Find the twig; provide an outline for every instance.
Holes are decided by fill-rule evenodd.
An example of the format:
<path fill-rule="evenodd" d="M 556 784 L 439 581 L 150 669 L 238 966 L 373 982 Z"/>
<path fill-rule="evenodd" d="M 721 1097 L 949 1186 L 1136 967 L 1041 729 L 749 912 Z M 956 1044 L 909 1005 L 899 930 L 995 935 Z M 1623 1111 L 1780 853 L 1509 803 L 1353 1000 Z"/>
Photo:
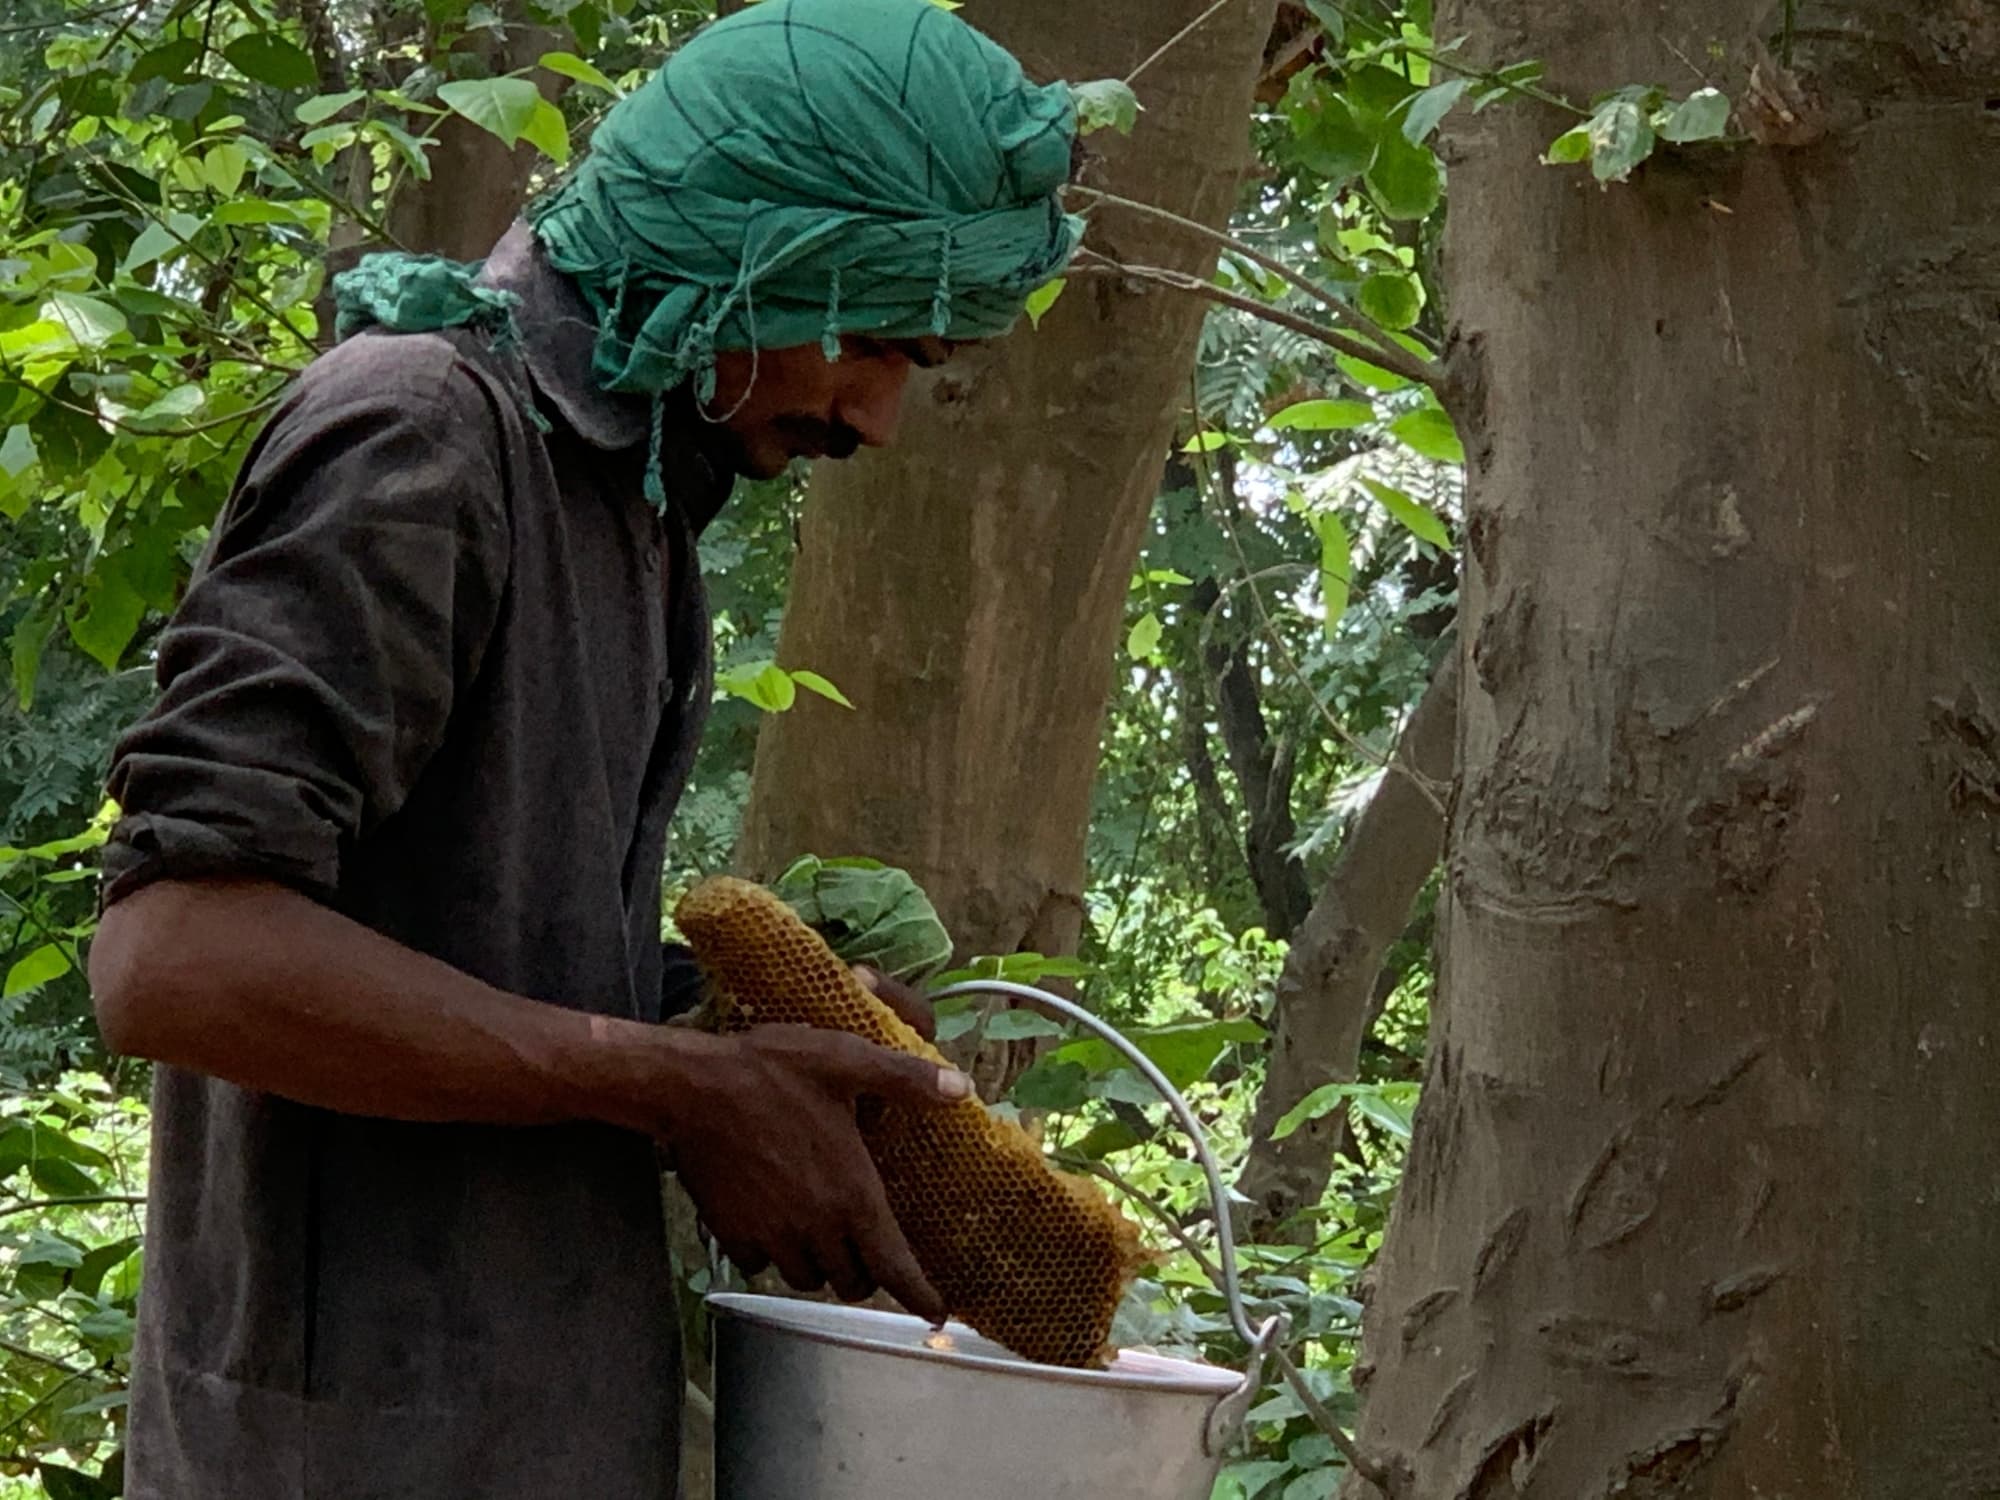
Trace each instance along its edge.
<path fill-rule="evenodd" d="M 132 1204 L 143 1205 L 147 1200 L 145 1195 L 125 1193 L 96 1194 L 26 1200 L 0 1207 L 0 1218 L 5 1218 L 15 1214 L 56 1207 L 83 1206 L 109 1204 Z"/>
<path fill-rule="evenodd" d="M 73 1366 L 62 1360 L 7 1339 L 0 1339 L 0 1350 L 58 1371 L 75 1379 L 85 1378 L 95 1372 L 89 1369 Z"/>
<path fill-rule="evenodd" d="M 1070 191 L 1106 207 L 1136 213 L 1208 239 L 1257 265 L 1326 306 L 1337 321 L 1369 341 L 1381 344 L 1391 357 L 1407 354 L 1383 327 L 1332 292 L 1281 261 L 1226 232 L 1151 204 L 1083 187 L 1072 187 Z M 1417 361 L 1408 367 L 1395 369 L 1397 373 L 1430 385 L 1434 378 L 1413 373 L 1419 365 L 1428 367 L 1428 361 Z M 1385 357 L 1373 361 L 1385 368 L 1394 368 Z"/>
<path fill-rule="evenodd" d="M 1158 284 L 1235 309 L 1300 334 L 1345 355 L 1421 384 L 1442 395 L 1445 384 L 1443 372 L 1435 366 L 1414 359 L 1396 345 L 1386 352 L 1300 315 L 1225 290 L 1189 274 L 1171 269 L 1118 262 L 1091 250 L 1072 269 L 1070 274 L 1125 276 Z"/>
<path fill-rule="evenodd" d="M 1215 0 L 1204 11 L 1151 54 L 1128 74 L 1123 81 L 1129 86 L 1144 72 L 1190 35 L 1226 5 L 1230 0 Z"/>
<path fill-rule="evenodd" d="M 1353 1471 L 1385 1495 L 1392 1495 L 1390 1474 L 1385 1467 L 1364 1456 L 1338 1420 L 1324 1405 L 1313 1391 L 1300 1370 L 1283 1349 L 1274 1347 L 1271 1356 L 1309 1417 L 1329 1438 Z"/>
<path fill-rule="evenodd" d="M 1114 1170 L 1095 1160 L 1061 1153 L 1056 1158 L 1060 1165 L 1100 1178 L 1151 1213 L 1190 1256 L 1209 1279 L 1217 1285 L 1221 1285 L 1221 1271 L 1171 1211 L 1157 1202 Z"/>

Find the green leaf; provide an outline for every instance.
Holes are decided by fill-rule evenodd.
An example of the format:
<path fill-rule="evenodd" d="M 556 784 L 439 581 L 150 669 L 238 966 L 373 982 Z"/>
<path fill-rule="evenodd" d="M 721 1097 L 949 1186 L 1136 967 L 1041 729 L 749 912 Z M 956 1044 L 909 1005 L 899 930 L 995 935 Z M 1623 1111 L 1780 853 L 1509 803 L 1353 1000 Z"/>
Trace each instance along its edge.
<path fill-rule="evenodd" d="M 78 1319 L 76 1327 L 81 1338 L 95 1349 L 120 1355 L 129 1349 L 133 1340 L 134 1320 L 130 1314 L 114 1305 L 96 1308 Z"/>
<path fill-rule="evenodd" d="M 127 427 L 149 431 L 173 431 L 187 419 L 202 410 L 205 404 L 205 394 L 199 385 L 182 385 L 169 390 L 138 412 L 125 419 Z"/>
<path fill-rule="evenodd" d="M 1126 1037 L 1165 1073 L 1176 1088 L 1187 1088 L 1206 1076 L 1225 1048 L 1232 1044 L 1256 1042 L 1264 1037 L 1263 1028 L 1255 1021 L 1247 1018 L 1231 1020 L 1203 1020 L 1127 1030 Z M 1064 1045 L 1053 1054 L 1082 1064 L 1095 1075 L 1128 1066 L 1122 1054 L 1101 1038 L 1090 1037 Z"/>
<path fill-rule="evenodd" d="M 71 1285 L 86 1296 L 96 1298 L 106 1275 L 134 1253 L 141 1243 L 141 1237 L 133 1235 L 93 1248 L 84 1256 L 71 1280 Z"/>
<path fill-rule="evenodd" d="M 485 78 L 450 81 L 439 86 L 436 97 L 454 112 L 500 139 L 507 146 L 515 146 L 536 115 L 538 106 L 546 103 L 534 83 L 522 78 Z"/>
<path fill-rule="evenodd" d="M 832 682 L 816 672 L 800 669 L 788 674 L 797 685 L 847 708 L 853 709 L 854 705 Z"/>
<path fill-rule="evenodd" d="M 99 1478 L 63 1465 L 42 1461 L 36 1466 L 47 1500 L 114 1500 L 116 1491 Z"/>
<path fill-rule="evenodd" d="M 281 90 L 311 89 L 318 81 L 317 70 L 311 57 L 296 45 L 280 36 L 268 32 L 241 36 L 222 49 L 225 60 L 250 79 Z"/>
<path fill-rule="evenodd" d="M 134 88 L 151 79 L 178 79 L 200 57 L 202 49 L 199 39 L 185 38 L 168 42 L 150 49 L 136 59 L 126 77 L 127 83 Z"/>
<path fill-rule="evenodd" d="M 1659 130 L 1660 137 L 1670 142 L 1680 144 L 1719 139 L 1726 133 L 1731 111 L 1731 103 L 1727 96 L 1713 88 L 1703 88 L 1674 107 L 1667 115 Z"/>
<path fill-rule="evenodd" d="M 1423 292 L 1415 276 L 1393 273 L 1375 273 L 1364 281 L 1356 297 L 1360 310 L 1380 326 L 1392 332 L 1410 328 L 1417 322 L 1423 308 Z"/>
<path fill-rule="evenodd" d="M 783 713 L 792 707 L 796 697 L 796 685 L 793 677 L 772 661 L 760 661 L 733 668 L 717 675 L 716 685 L 719 690 L 743 699 L 766 711 Z"/>
<path fill-rule="evenodd" d="M 1442 199 L 1442 180 L 1436 155 L 1426 146 L 1412 145 L 1391 127 L 1380 140 L 1375 160 L 1366 173 L 1367 183 L 1385 216 L 1395 220 L 1422 221 L 1435 211 Z"/>
<path fill-rule="evenodd" d="M 349 90 L 336 93 L 316 95 L 300 103 L 294 111 L 294 116 L 302 125 L 315 126 L 322 124 L 367 95 L 365 90 Z"/>
<path fill-rule="evenodd" d="M 1475 113 L 1482 111 L 1491 103 L 1517 93 L 1538 83 L 1546 73 L 1545 65 L 1538 60 L 1527 60 L 1497 70 L 1492 84 L 1482 84 L 1475 98 L 1473 107 Z"/>
<path fill-rule="evenodd" d="M 43 653 L 55 625 L 54 616 L 30 611 L 18 622 L 10 638 L 12 676 L 17 704 L 24 713 L 32 707 Z"/>
<path fill-rule="evenodd" d="M 1150 660 L 1155 655 L 1163 633 L 1163 625 L 1157 613 L 1149 610 L 1132 626 L 1126 642 L 1128 654 L 1139 660 Z"/>
<path fill-rule="evenodd" d="M 988 1019 L 984 1031 L 985 1038 L 992 1041 L 1012 1041 L 1046 1037 L 1060 1037 L 1065 1035 L 1064 1028 L 1057 1022 L 1031 1009 L 1019 1008 L 999 1011 Z"/>
<path fill-rule="evenodd" d="M 100 350 L 126 331 L 127 321 L 117 307 L 100 299 L 69 291 L 55 291 L 40 309 L 39 319 L 58 324 L 77 347 L 88 350 Z"/>
<path fill-rule="evenodd" d="M 129 274 L 165 256 L 178 254 L 201 227 L 202 219 L 196 215 L 175 211 L 166 214 L 163 220 L 150 220 L 135 238 L 119 269 Z"/>
<path fill-rule="evenodd" d="M 1349 601 L 1351 586 L 1351 542 L 1345 525 L 1337 514 L 1326 512 L 1315 517 L 1314 523 L 1321 545 L 1320 584 L 1325 613 L 1324 630 L 1329 637 L 1333 636 Z"/>
<path fill-rule="evenodd" d="M 1449 534 L 1438 516 L 1428 508 L 1401 490 L 1368 478 L 1363 478 L 1360 483 L 1396 519 L 1420 539 L 1442 549 L 1448 549 L 1450 544 Z"/>
<path fill-rule="evenodd" d="M 7 429 L 4 439 L 0 439 L 0 472 L 11 478 L 17 478 L 39 461 L 30 430 L 26 424 L 14 424 Z"/>
<path fill-rule="evenodd" d="M 1089 1075 L 1080 1064 L 1043 1057 L 1021 1074 L 1010 1092 L 1011 1101 L 1020 1108 L 1050 1111 L 1074 1110 L 1089 1099 Z M 988 1036 L 993 1035 L 989 1025 Z"/>
<path fill-rule="evenodd" d="M 219 196 L 226 198 L 233 196 L 240 186 L 249 163 L 248 153 L 241 147 L 229 141 L 212 146 L 205 154 L 201 164 L 201 176 Z"/>
<path fill-rule="evenodd" d="M 1132 89 L 1121 80 L 1106 78 L 1070 86 L 1070 91 L 1078 118 L 1078 134 L 1088 134 L 1103 128 L 1112 128 L 1128 136 L 1135 126 L 1141 107 Z"/>
<path fill-rule="evenodd" d="M 1293 130 L 1292 149 L 1300 165 L 1325 178 L 1335 188 L 1368 171 L 1375 161 L 1379 139 L 1355 113 L 1345 100 L 1330 93 L 1321 93 L 1314 103 L 1287 112 Z"/>
<path fill-rule="evenodd" d="M 1356 385 L 1386 394 L 1408 389 L 1412 383 L 1408 378 L 1367 362 L 1356 357 L 1343 354 L 1336 356 L 1335 365 Z"/>
<path fill-rule="evenodd" d="M 13 964 L 7 973 L 0 998 L 9 998 L 36 988 L 70 972 L 72 965 L 67 952 L 56 943 L 44 943 Z"/>
<path fill-rule="evenodd" d="M 1405 139 L 1415 145 L 1422 145 L 1469 88 L 1471 80 L 1461 77 L 1433 86 L 1412 97 L 1403 115 L 1401 128 Z"/>
<path fill-rule="evenodd" d="M 1296 403 L 1283 409 L 1270 418 L 1267 425 L 1275 431 L 1299 430 L 1306 431 L 1346 430 L 1362 426 L 1373 421 L 1376 414 L 1373 405 L 1365 401 L 1329 399 L 1315 399 Z"/>
<path fill-rule="evenodd" d="M 560 110 L 549 101 L 538 97 L 536 105 L 521 132 L 520 137 L 536 147 L 558 165 L 566 164 L 570 155 L 570 144 L 567 121 Z"/>
<path fill-rule="evenodd" d="M 1328 1466 L 1308 1471 L 1299 1475 L 1289 1482 L 1282 1493 L 1281 1500 L 1328 1500 L 1335 1495 L 1346 1473 L 1343 1467 Z"/>
<path fill-rule="evenodd" d="M 1024 310 L 1032 327 L 1038 328 L 1041 319 L 1060 297 L 1066 286 L 1066 278 L 1058 277 L 1045 283 L 1030 294 L 1026 300 Z"/>
<path fill-rule="evenodd" d="M 86 612 L 80 617 L 72 617 L 68 625 L 73 641 L 108 671 L 115 670 L 144 616 L 145 604 L 141 595 L 132 586 L 116 558 L 99 567 L 86 592 Z"/>
<path fill-rule="evenodd" d="M 1390 423 L 1389 431 L 1412 450 L 1435 461 L 1462 464 L 1465 459 L 1463 446 L 1449 417 L 1442 411 L 1435 408 L 1424 408 L 1404 415 Z"/>
<path fill-rule="evenodd" d="M 1622 181 L 1653 152 L 1656 138 L 1645 111 L 1639 103 L 1626 99 L 1617 99 L 1602 107 L 1588 124 L 1593 172 L 1599 181 Z"/>
<path fill-rule="evenodd" d="M 1189 453 L 1210 453 L 1227 446 L 1231 440 L 1228 434 L 1213 430 L 1204 430 L 1188 440 L 1182 450 Z"/>
<path fill-rule="evenodd" d="M 240 198 L 219 205 L 211 217 L 211 222 L 218 225 L 243 226 L 277 223 L 298 225 L 306 222 L 299 209 L 289 202 L 250 198 Z"/>
<path fill-rule="evenodd" d="M 1230 1465 L 1221 1476 L 1239 1485 L 1239 1494 L 1246 1500 L 1254 1500 L 1264 1488 L 1277 1479 L 1291 1472 L 1294 1466 L 1288 1462 L 1268 1460 L 1259 1460 Z"/>
<path fill-rule="evenodd" d="M 549 71 L 601 90 L 615 98 L 622 97 L 623 92 L 618 85 L 594 65 L 573 53 L 558 51 L 543 54 L 539 59 L 539 66 Z"/>
<path fill-rule="evenodd" d="M 1589 159 L 1592 153 L 1592 143 L 1590 127 L 1586 124 L 1574 127 L 1553 141 L 1542 158 L 1546 164 L 1559 165 L 1579 163 Z"/>

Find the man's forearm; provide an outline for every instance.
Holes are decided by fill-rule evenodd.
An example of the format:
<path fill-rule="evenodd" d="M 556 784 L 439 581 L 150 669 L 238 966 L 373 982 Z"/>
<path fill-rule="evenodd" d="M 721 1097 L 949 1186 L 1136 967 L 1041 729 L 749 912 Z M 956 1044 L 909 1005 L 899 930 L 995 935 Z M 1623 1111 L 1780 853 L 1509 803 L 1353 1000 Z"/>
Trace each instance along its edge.
<path fill-rule="evenodd" d="M 643 1096 L 669 1079 L 681 1056 L 709 1041 L 697 1034 L 585 1014 L 500 991 L 280 886 L 264 883 L 161 882 L 114 905 L 105 914 L 89 960 L 100 1022 L 113 1049 L 217 1076 L 244 1087 L 347 1113 L 404 1120 L 536 1124 L 593 1118 L 644 1129 Z"/>

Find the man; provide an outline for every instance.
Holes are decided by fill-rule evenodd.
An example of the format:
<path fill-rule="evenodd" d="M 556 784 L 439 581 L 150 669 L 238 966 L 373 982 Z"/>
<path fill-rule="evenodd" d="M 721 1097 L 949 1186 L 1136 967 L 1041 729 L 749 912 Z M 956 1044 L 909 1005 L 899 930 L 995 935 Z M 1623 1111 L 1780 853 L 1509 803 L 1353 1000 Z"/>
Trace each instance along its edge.
<path fill-rule="evenodd" d="M 120 804 L 91 971 L 107 1041 L 158 1066 L 147 1268 L 131 1398 L 126 1493 L 135 1500 L 638 1500 L 675 1493 L 681 1369 L 657 1186 L 662 1149 L 732 1259 L 855 1299 L 882 1287 L 928 1318 L 945 1314 L 895 1227 L 853 1122 L 860 1094 L 922 1105 L 963 1095 L 963 1077 L 842 1035 L 774 1029 L 729 1039 L 660 1024 L 667 963 L 659 937 L 665 824 L 684 784 L 712 683 L 695 539 L 737 476 L 890 441 L 908 370 L 1003 330 L 1074 248 L 1079 228 L 1057 205 L 1075 136 L 1068 91 L 1028 86 L 1012 59 L 929 0 L 767 0 L 697 37 L 606 119 L 576 170 L 479 269 L 404 257 L 372 258 L 339 284 L 344 341 L 306 371 L 257 442 L 160 653 L 158 706 L 117 747 L 110 787 Z"/>

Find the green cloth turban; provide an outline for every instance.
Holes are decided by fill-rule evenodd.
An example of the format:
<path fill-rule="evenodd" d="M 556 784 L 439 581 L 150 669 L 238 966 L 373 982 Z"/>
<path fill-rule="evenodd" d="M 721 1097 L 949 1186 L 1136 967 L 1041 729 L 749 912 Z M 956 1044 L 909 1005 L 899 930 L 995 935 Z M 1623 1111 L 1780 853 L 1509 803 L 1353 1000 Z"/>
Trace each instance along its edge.
<path fill-rule="evenodd" d="M 552 263 L 575 280 L 601 321 L 594 368 L 605 389 L 649 395 L 692 380 L 709 396 L 716 350 L 791 347 L 818 341 L 836 358 L 840 333 L 970 340 L 1006 333 L 1031 293 L 1065 266 L 1081 238 L 1081 222 L 1061 210 L 1077 119 L 1068 87 L 1031 85 L 1012 56 L 931 0 L 763 0 L 702 30 L 602 122 L 577 170 L 529 213 Z"/>
<path fill-rule="evenodd" d="M 762 0 L 697 32 L 647 82 L 607 113 L 573 172 L 528 212 L 551 263 L 574 281 L 599 322 L 593 369 L 602 389 L 654 397 L 654 461 L 648 464 L 647 494 L 659 503 L 659 395 L 691 381 L 704 402 L 713 395 L 716 352 L 820 343 L 836 359 L 840 334 L 966 340 L 999 336 L 1016 324 L 1029 294 L 1064 268 L 1082 238 L 1083 223 L 1060 206 L 1078 120 L 1067 84 L 1032 85 L 1009 53 L 930 0 Z M 401 332 L 480 325 L 512 337 L 512 296 L 476 283 L 477 266 L 409 255 L 373 255 L 335 280 L 338 338 L 373 324 Z"/>

